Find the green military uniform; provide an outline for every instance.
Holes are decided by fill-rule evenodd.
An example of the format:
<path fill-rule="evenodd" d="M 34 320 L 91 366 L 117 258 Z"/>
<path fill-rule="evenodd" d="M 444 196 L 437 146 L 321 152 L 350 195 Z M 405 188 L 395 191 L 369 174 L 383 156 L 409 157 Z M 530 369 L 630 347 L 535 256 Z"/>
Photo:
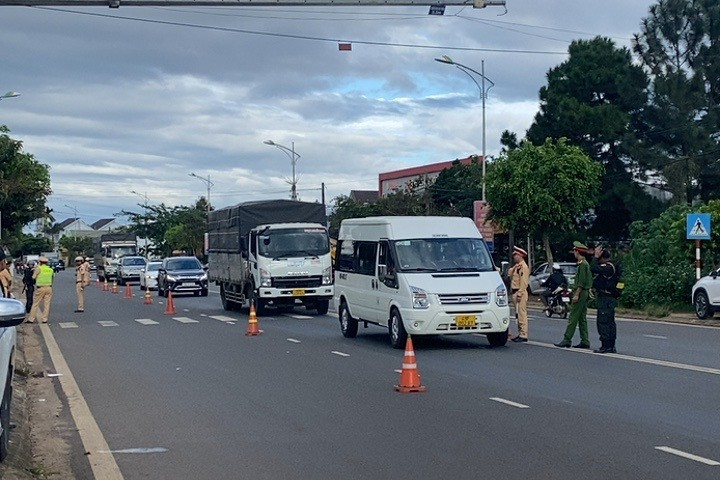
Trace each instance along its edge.
<path fill-rule="evenodd" d="M 589 348 L 590 344 L 587 321 L 587 310 L 590 290 L 592 286 L 593 279 L 589 264 L 586 259 L 581 256 L 587 253 L 588 249 L 585 245 L 579 242 L 574 242 L 574 247 L 573 251 L 577 252 L 578 268 L 575 278 L 574 297 L 578 299 L 571 306 L 568 324 L 561 342 L 555 345 L 561 347 L 570 347 L 576 329 L 579 325 L 580 337 L 580 343 L 574 346 L 581 348 Z"/>

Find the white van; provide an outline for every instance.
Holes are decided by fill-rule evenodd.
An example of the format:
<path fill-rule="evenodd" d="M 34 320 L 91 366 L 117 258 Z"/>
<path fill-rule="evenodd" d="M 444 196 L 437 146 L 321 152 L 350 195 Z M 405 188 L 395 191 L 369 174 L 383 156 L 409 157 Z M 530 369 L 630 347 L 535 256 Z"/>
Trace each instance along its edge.
<path fill-rule="evenodd" d="M 23 322 L 25 317 L 25 308 L 23 303 L 17 300 L 4 298 L 0 298 L 0 426 L 0 462 L 4 460 L 8 454 L 10 445 L 9 439 L 11 426 L 10 416 L 13 387 L 14 360 L 16 343 L 16 331 L 15 326 Z"/>
<path fill-rule="evenodd" d="M 474 333 L 486 334 L 491 346 L 506 345 L 510 320 L 507 289 L 495 267 L 488 249 L 473 221 L 469 218 L 428 216 L 424 217 L 373 217 L 342 220 L 336 249 L 334 302 L 337 307 L 343 335 L 348 338 L 356 337 L 359 322 L 388 326 L 392 347 L 404 348 L 407 335 L 432 335 Z"/>

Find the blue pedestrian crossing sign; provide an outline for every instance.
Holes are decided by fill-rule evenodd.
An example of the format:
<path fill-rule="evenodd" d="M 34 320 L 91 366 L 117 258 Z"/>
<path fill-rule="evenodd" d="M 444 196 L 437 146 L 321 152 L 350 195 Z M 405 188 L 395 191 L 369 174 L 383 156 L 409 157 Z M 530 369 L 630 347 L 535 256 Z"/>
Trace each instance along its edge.
<path fill-rule="evenodd" d="M 687 216 L 687 240 L 710 240 L 711 230 L 711 214 L 695 213 L 689 213 Z"/>

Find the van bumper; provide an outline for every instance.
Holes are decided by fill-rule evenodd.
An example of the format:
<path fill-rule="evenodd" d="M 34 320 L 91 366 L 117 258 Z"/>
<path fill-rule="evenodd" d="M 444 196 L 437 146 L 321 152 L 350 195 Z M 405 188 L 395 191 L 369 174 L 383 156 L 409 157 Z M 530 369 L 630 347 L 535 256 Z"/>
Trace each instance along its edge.
<path fill-rule="evenodd" d="M 400 309 L 406 331 L 412 335 L 432 335 L 478 333 L 482 334 L 502 332 L 506 331 L 510 325 L 510 307 L 488 307 L 471 311 L 465 310 L 456 312 L 450 311 L 440 311 L 432 309 L 423 310 L 417 309 Z M 463 320 L 468 321 L 469 316 L 473 325 L 463 324 Z"/>

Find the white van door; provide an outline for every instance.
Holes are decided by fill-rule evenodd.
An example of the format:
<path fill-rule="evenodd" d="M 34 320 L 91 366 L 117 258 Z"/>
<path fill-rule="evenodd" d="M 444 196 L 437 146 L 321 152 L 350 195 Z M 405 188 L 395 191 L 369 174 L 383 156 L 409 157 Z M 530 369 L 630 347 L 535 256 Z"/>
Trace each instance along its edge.
<path fill-rule="evenodd" d="M 396 264 L 394 257 L 390 251 L 390 243 L 386 240 L 381 240 L 378 245 L 377 273 L 373 291 L 374 302 L 373 303 L 373 321 L 383 325 L 388 324 L 391 301 L 398 295 L 398 282 Z"/>

